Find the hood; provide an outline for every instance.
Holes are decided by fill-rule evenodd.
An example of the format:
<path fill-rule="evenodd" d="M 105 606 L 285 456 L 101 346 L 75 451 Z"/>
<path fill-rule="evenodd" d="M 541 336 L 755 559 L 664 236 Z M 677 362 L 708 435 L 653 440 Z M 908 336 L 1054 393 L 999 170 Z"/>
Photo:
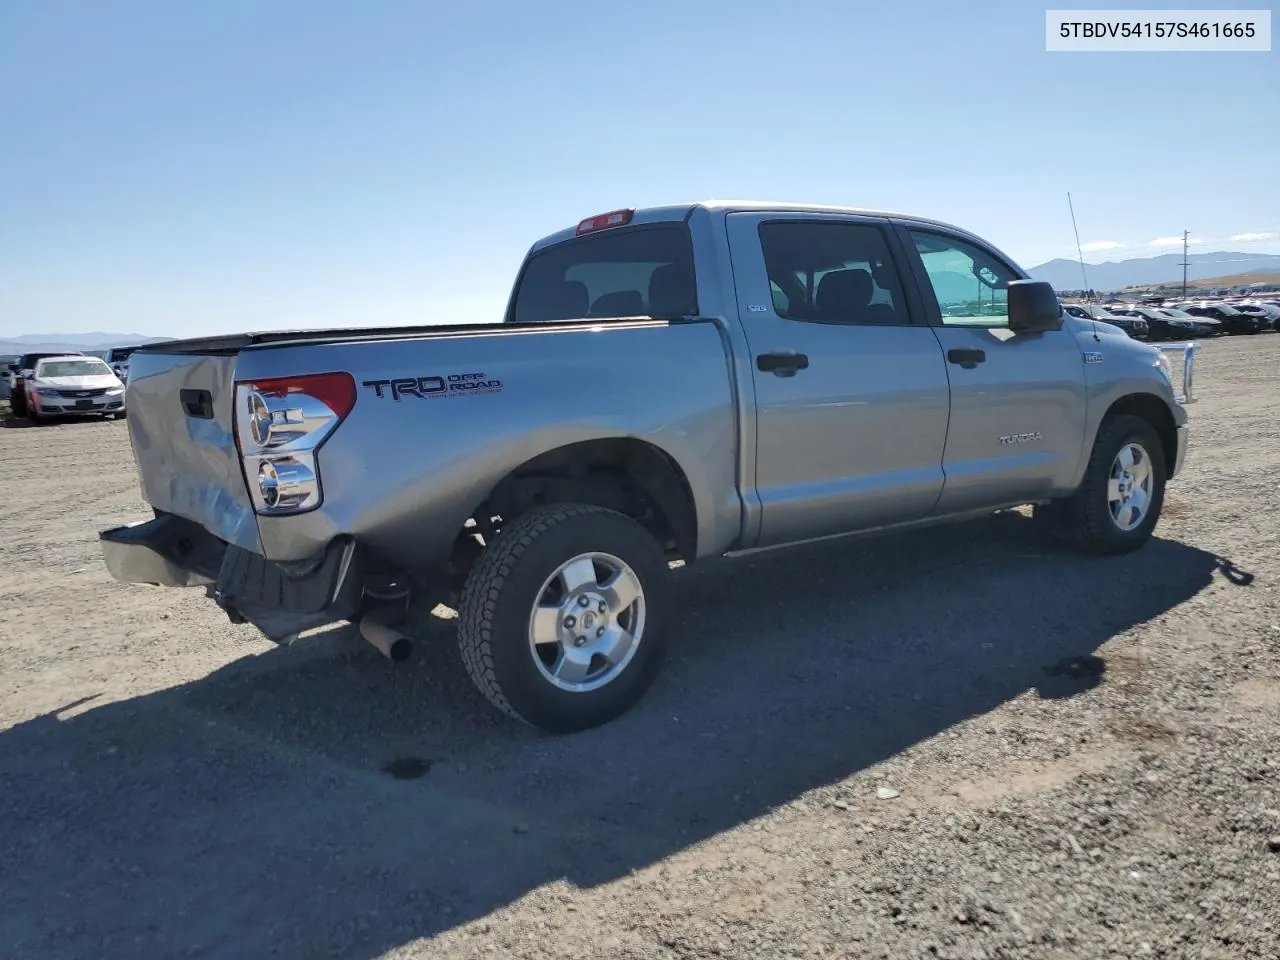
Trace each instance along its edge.
<path fill-rule="evenodd" d="M 1064 328 L 1068 329 L 1077 337 L 1092 334 L 1095 330 L 1101 336 L 1127 341 L 1131 340 L 1126 331 L 1104 319 L 1088 320 L 1068 314 L 1063 314 Z"/>
<path fill-rule="evenodd" d="M 95 374 L 97 375 L 62 377 L 52 377 L 38 378 L 33 381 L 33 386 L 59 389 L 74 390 L 109 388 L 124 386 L 116 376 L 109 374 Z"/>

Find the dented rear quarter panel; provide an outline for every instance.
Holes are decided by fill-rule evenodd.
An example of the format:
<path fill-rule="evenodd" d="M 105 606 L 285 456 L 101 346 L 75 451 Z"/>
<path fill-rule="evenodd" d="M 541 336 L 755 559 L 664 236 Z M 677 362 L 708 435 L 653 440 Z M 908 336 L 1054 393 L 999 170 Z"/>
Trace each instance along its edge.
<path fill-rule="evenodd" d="M 738 428 L 729 356 L 719 323 L 711 320 L 523 332 L 494 327 L 493 332 L 466 335 L 246 348 L 239 355 L 236 380 L 336 371 L 351 371 L 357 382 L 357 400 L 349 416 L 323 444 L 317 456 L 323 493 L 322 506 L 302 515 L 257 518 L 263 554 L 273 560 L 299 560 L 314 554 L 335 536 L 348 534 L 396 563 L 411 567 L 444 562 L 467 517 L 509 472 L 538 455 L 577 442 L 607 438 L 636 438 L 665 452 L 686 476 L 696 505 L 699 556 L 721 553 L 739 539 L 742 521 L 737 472 Z M 362 384 L 396 378 L 476 375 L 502 383 L 496 392 L 452 392 L 439 397 L 394 396 Z"/>
<path fill-rule="evenodd" d="M 131 357 L 130 378 L 126 387 L 129 433 L 144 500 L 155 508 L 197 521 L 221 539 L 248 550 L 261 551 L 257 519 L 246 488 L 241 463 L 232 433 L 233 393 L 230 388 L 236 363 L 235 356 L 185 355 L 140 352 Z M 213 419 L 186 417 L 180 398 L 183 390 L 206 390 L 215 398 Z"/>

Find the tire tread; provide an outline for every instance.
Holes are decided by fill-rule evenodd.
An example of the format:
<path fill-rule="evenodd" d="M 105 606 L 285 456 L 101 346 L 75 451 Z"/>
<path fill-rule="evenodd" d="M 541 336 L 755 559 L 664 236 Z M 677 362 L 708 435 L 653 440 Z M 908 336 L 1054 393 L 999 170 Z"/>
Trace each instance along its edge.
<path fill-rule="evenodd" d="M 1119 414 L 1105 419 L 1095 439 L 1082 482 L 1077 493 L 1064 504 L 1065 520 L 1073 541 L 1089 552 L 1109 554 L 1130 551 L 1146 539 L 1131 546 L 1128 538 L 1118 539 L 1107 510 L 1106 487 L 1109 476 L 1112 450 L 1123 438 L 1136 432 L 1148 434 L 1147 454 L 1157 461 L 1161 486 L 1167 474 L 1162 451 L 1152 425 L 1144 418 L 1127 414 Z M 1163 489 L 1157 494 L 1162 504 Z"/>
<path fill-rule="evenodd" d="M 508 716 L 525 723 L 530 722 L 514 708 L 503 692 L 497 678 L 493 657 L 494 619 L 500 594 L 515 565 L 530 546 L 549 530 L 571 519 L 592 514 L 622 516 L 615 511 L 589 504 L 561 503 L 535 508 L 515 519 L 482 551 L 464 584 L 460 605 L 458 638 L 462 662 L 470 679 L 488 701 Z"/>

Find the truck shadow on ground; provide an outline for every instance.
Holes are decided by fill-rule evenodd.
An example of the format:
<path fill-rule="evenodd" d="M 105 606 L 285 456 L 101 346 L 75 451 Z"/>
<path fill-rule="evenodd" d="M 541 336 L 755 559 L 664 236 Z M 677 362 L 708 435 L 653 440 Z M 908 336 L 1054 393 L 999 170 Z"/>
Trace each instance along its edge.
<path fill-rule="evenodd" d="M 682 572 L 671 659 L 657 685 L 632 713 L 604 728 L 569 737 L 547 737 L 496 716 L 471 688 L 449 648 L 447 625 L 406 664 L 392 665 L 345 630 L 299 646 L 239 660 L 192 684 L 67 716 L 45 715 L 0 734 L 0 842 L 10 864 L 0 877 L 0 939 L 15 956 L 333 956 L 368 958 L 488 914 L 551 881 L 587 888 L 613 880 L 866 768 L 1032 689 L 1041 697 L 1075 697 L 1106 680 L 1097 648 L 1115 634 L 1167 611 L 1206 587 L 1230 563 L 1196 548 L 1157 538 L 1138 555 L 1088 559 L 1046 542 L 1025 517 L 1013 513 L 964 525 L 887 538 L 798 548 Z"/>

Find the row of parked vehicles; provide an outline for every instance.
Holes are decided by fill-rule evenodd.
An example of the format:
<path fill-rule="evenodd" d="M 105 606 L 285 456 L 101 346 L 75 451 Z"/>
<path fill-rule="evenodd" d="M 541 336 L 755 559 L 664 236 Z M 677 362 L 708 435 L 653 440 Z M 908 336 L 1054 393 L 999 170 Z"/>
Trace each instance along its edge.
<path fill-rule="evenodd" d="M 1115 304 L 1063 303 L 1064 310 L 1077 317 L 1109 323 L 1122 329 L 1135 339 L 1165 341 L 1225 335 L 1255 334 L 1267 331 L 1280 331 L 1280 300 L 1245 299 L 1233 300 L 1195 300 L 1156 305 L 1149 303 Z"/>
<path fill-rule="evenodd" d="M 117 372 L 104 357 L 72 351 L 26 353 L 6 361 L 3 372 L 13 415 L 35 422 L 61 416 L 102 416 L 118 419 L 125 417 L 125 380 L 127 369 Z"/>

